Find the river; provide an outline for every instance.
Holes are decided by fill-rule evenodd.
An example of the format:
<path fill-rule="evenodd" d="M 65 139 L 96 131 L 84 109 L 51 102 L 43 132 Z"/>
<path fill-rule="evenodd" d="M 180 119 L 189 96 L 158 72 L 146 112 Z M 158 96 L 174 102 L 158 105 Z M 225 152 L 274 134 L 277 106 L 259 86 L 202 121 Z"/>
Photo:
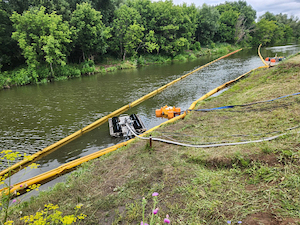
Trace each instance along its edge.
<path fill-rule="evenodd" d="M 0 146 L 2 150 L 9 149 L 23 153 L 32 154 L 86 126 L 98 119 L 179 77 L 217 58 L 217 56 L 204 56 L 191 61 L 171 63 L 160 65 L 153 65 L 135 69 L 120 70 L 115 72 L 82 77 L 69 80 L 37 85 L 22 86 L 0 91 L 1 118 L 0 123 Z M 151 128 L 165 121 L 167 119 L 155 118 L 155 109 L 166 105 L 179 107 L 183 110 L 188 108 L 192 102 L 211 90 L 228 81 L 233 79 L 250 70 L 263 65 L 254 48 L 240 52 L 219 61 L 189 76 L 150 99 L 125 112 L 129 114 L 135 113 L 139 115 L 147 129 Z M 110 138 L 107 122 L 97 128 L 60 148 L 36 162 L 40 165 L 38 169 L 29 170 L 25 173 L 19 172 L 13 177 L 13 182 L 19 182 L 55 168 L 65 163 L 124 141 L 122 138 Z M 272 56 L 288 56 L 300 51 L 300 45 L 290 45 L 266 48 L 262 48 L 261 52 L 263 57 Z"/>

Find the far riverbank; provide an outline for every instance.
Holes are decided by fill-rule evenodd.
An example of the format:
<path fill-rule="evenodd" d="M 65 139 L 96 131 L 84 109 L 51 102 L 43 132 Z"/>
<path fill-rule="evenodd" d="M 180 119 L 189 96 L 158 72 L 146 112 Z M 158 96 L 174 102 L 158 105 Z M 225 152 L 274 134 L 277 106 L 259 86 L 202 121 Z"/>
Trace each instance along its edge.
<path fill-rule="evenodd" d="M 120 70 L 140 67 L 155 64 L 161 64 L 179 61 L 183 62 L 189 60 L 193 60 L 198 57 L 211 54 L 214 55 L 223 55 L 235 50 L 239 47 L 226 44 L 218 44 L 220 45 L 215 45 L 211 48 L 203 48 L 198 51 L 187 51 L 174 57 L 159 55 L 153 55 L 149 54 L 133 57 L 125 61 L 107 56 L 103 58 L 100 62 L 95 62 L 91 60 L 78 64 L 69 64 L 62 67 L 57 66 L 54 70 L 54 74 L 51 73 L 49 66 L 41 66 L 36 69 L 29 68 L 25 66 L 9 71 L 2 72 L 0 78 L 0 89 L 9 89 L 14 87 L 35 84 L 44 84 L 52 82 L 70 79 L 83 76 L 89 76 L 98 73 L 104 74 Z"/>

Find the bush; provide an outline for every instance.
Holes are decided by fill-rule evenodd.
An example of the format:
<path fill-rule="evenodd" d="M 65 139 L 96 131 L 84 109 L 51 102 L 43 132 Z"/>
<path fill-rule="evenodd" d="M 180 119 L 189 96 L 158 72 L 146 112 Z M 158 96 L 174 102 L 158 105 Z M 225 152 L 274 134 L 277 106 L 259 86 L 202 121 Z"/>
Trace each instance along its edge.
<path fill-rule="evenodd" d="M 100 68 L 98 72 L 101 73 L 106 73 L 107 72 L 105 68 L 103 67 L 104 68 Z"/>
<path fill-rule="evenodd" d="M 60 80 L 56 78 L 61 77 L 67 77 L 65 78 L 77 77 L 81 76 L 81 72 L 82 73 L 80 69 L 79 69 L 74 66 L 68 65 L 64 65 L 66 66 L 57 67 L 55 70 L 55 80 Z"/>
<path fill-rule="evenodd" d="M 143 56 L 139 56 L 139 58 L 137 60 L 137 65 L 142 66 L 144 66 L 146 63 L 146 61 L 144 57 Z"/>
<path fill-rule="evenodd" d="M 176 55 L 173 60 L 176 61 L 186 61 L 187 59 L 184 55 L 180 54 L 178 55 Z"/>
<path fill-rule="evenodd" d="M 200 41 L 199 43 L 198 41 L 196 42 L 191 46 L 191 50 L 198 51 L 202 50 L 201 49 Z"/>
<path fill-rule="evenodd" d="M 189 55 L 189 59 L 192 60 L 193 60 L 197 58 L 195 54 L 191 53 Z"/>
<path fill-rule="evenodd" d="M 82 74 L 87 74 L 94 73 L 96 71 L 95 66 L 95 64 L 93 60 L 88 60 L 80 64 L 81 75 Z"/>
<path fill-rule="evenodd" d="M 42 80 L 46 79 L 46 80 L 51 78 L 52 75 L 51 74 L 50 68 L 44 66 L 39 68 L 36 71 L 36 72 L 38 75 L 38 82 L 40 82 Z"/>
<path fill-rule="evenodd" d="M 37 83 L 41 84 L 44 84 L 48 82 L 48 79 L 45 78 L 41 80 Z"/>
<path fill-rule="evenodd" d="M 113 67 L 109 67 L 105 70 L 108 72 L 113 72 L 117 70 L 117 67 L 111 66 Z"/>
<path fill-rule="evenodd" d="M 129 61 L 123 62 L 116 68 L 121 69 L 127 69 L 136 68 L 137 66 L 137 60 L 133 60 Z"/>

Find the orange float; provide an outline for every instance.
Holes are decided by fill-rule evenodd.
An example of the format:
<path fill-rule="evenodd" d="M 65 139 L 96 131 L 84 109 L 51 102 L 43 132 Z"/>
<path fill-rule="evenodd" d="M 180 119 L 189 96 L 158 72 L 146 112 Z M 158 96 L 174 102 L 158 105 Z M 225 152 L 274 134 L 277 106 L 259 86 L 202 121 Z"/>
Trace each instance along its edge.
<path fill-rule="evenodd" d="M 156 117 L 164 117 L 170 119 L 172 119 L 176 115 L 180 115 L 181 111 L 181 109 L 174 106 L 172 107 L 166 105 L 166 106 L 159 108 L 161 109 L 156 109 L 155 114 L 156 112 Z"/>

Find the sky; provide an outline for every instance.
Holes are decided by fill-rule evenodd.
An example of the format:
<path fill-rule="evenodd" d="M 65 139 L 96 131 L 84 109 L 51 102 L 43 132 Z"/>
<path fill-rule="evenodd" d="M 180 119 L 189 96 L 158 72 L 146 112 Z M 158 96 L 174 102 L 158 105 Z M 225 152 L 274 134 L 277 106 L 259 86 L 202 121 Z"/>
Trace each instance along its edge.
<path fill-rule="evenodd" d="M 246 0 L 247 4 L 252 6 L 253 9 L 256 10 L 257 14 L 257 18 L 264 14 L 267 10 L 268 11 L 276 15 L 280 13 L 288 15 L 288 19 L 291 15 L 297 16 L 300 20 L 300 0 Z M 177 4 L 181 4 L 184 2 L 188 4 L 189 6 L 192 2 L 193 3 L 197 6 L 202 6 L 203 3 L 206 3 L 208 5 L 216 5 L 221 3 L 225 3 L 225 0 L 173 0 L 173 3 L 177 5 Z M 229 1 L 235 1 L 233 0 L 226 0 Z"/>

